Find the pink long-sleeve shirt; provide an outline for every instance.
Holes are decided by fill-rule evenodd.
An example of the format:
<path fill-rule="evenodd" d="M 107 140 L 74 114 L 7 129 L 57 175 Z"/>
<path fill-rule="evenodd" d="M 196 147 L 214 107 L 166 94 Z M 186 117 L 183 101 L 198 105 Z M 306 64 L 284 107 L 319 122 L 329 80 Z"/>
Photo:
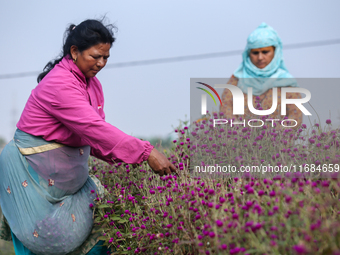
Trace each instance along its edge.
<path fill-rule="evenodd" d="M 104 100 L 102 87 L 99 81 L 96 77 L 90 78 L 86 78 L 69 56 L 62 59 L 43 79 L 32 92 L 27 102 L 17 126 L 21 130 L 35 136 L 41 136 L 48 141 L 54 141 L 68 146 L 77 147 L 87 145 L 91 145 L 91 155 L 110 163 L 122 161 L 128 163 L 139 163 L 148 159 L 153 147 L 150 143 L 128 135 L 105 121 L 104 106 Z"/>

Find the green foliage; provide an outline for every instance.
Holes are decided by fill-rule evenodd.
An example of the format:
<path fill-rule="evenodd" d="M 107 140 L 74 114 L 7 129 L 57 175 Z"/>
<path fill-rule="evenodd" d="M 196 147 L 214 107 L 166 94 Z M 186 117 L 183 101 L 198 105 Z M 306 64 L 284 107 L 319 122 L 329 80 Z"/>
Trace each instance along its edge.
<path fill-rule="evenodd" d="M 159 150 L 166 149 L 170 149 L 172 146 L 172 141 L 171 136 L 167 136 L 169 137 L 154 137 L 142 139 L 149 141 L 151 145 L 152 145 Z"/>
<path fill-rule="evenodd" d="M 14 248 L 12 242 L 11 242 L 0 240 L 0 255 L 15 255 Z"/>

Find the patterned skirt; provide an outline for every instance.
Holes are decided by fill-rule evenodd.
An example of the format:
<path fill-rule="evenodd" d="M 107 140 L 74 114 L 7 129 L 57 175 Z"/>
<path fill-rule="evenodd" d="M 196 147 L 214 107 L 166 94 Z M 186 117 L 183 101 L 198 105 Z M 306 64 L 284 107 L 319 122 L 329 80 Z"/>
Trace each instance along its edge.
<path fill-rule="evenodd" d="M 75 148 L 66 146 L 56 143 L 46 141 L 40 137 L 35 137 L 17 129 L 13 140 L 3 149 L 0 158 L 0 204 L 2 211 L 0 215 L 0 239 L 11 240 L 11 231 L 15 242 L 21 244 L 34 254 L 56 255 L 69 254 L 75 255 L 87 254 L 95 245 L 100 234 L 93 229 L 93 212 L 89 205 L 96 197 L 90 190 L 102 191 L 102 187 L 97 179 L 98 187 L 93 179 L 89 176 L 87 163 L 90 152 L 90 146 Z"/>

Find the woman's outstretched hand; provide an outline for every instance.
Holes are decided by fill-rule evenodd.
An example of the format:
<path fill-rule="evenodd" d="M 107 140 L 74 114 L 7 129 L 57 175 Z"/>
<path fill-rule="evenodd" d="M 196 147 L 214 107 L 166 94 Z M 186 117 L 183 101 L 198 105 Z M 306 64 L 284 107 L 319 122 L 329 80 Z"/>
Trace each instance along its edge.
<path fill-rule="evenodd" d="M 147 160 L 147 161 L 149 165 L 155 173 L 159 174 L 161 176 L 169 174 L 171 174 L 171 172 L 173 172 L 177 174 L 177 170 L 173 164 L 166 158 L 164 154 L 160 153 L 159 151 L 154 148 L 151 152 Z"/>

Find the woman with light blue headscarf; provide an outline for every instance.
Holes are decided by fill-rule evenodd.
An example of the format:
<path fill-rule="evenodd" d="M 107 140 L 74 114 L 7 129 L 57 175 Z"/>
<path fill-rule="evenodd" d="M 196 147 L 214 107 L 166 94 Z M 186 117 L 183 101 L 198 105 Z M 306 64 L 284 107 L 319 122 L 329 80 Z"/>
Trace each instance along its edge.
<path fill-rule="evenodd" d="M 248 88 L 252 88 L 253 102 L 253 107 L 257 106 L 259 110 L 265 109 L 270 109 L 272 105 L 272 100 L 273 88 L 277 88 L 278 101 L 277 102 L 278 106 L 273 114 L 269 115 L 267 119 L 283 119 L 280 109 L 281 101 L 281 87 L 298 87 L 296 81 L 285 66 L 282 54 L 282 42 L 276 31 L 265 23 L 263 23 L 248 36 L 246 47 L 242 55 L 243 61 L 234 73 L 228 83 L 236 86 L 242 90 L 245 95 L 245 115 L 251 115 L 247 106 L 248 98 L 247 99 Z M 229 89 L 225 89 L 222 95 L 222 104 L 219 112 L 223 112 L 227 119 L 236 119 L 242 116 L 233 115 L 233 98 Z M 296 129 L 302 124 L 302 112 L 294 105 L 287 105 L 286 114 L 286 118 L 297 120 Z M 301 98 L 300 93 L 287 93 L 287 98 Z"/>

